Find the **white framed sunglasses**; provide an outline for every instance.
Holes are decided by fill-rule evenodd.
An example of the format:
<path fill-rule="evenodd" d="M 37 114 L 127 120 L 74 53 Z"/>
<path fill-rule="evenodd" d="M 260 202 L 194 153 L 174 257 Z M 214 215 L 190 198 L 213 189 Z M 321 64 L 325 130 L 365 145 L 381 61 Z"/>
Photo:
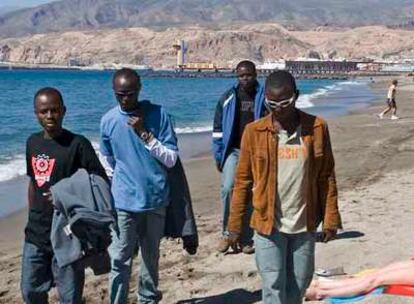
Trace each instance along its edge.
<path fill-rule="evenodd" d="M 294 94 L 291 98 L 278 101 L 274 101 L 267 98 L 265 98 L 265 101 L 268 106 L 272 109 L 279 108 L 286 108 L 296 100 L 296 94 Z"/>

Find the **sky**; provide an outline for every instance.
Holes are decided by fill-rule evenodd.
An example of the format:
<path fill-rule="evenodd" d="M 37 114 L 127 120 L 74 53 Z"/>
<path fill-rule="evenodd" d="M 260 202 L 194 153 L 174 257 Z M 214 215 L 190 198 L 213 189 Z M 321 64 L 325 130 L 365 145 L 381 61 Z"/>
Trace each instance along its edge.
<path fill-rule="evenodd" d="M 51 2 L 54 0 L 0 0 L 0 7 L 26 7 L 39 5 L 45 3 Z"/>

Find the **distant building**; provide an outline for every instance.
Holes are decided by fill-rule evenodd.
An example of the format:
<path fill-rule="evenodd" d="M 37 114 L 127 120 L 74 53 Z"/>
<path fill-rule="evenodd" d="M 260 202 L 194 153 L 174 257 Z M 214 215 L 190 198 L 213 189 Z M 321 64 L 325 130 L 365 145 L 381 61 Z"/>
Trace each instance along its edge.
<path fill-rule="evenodd" d="M 183 40 L 177 40 L 175 44 L 173 44 L 173 47 L 176 52 L 177 60 L 176 64 L 176 68 L 181 69 L 185 66 L 186 62 L 186 58 L 187 48 L 188 48 L 187 43 Z"/>
<path fill-rule="evenodd" d="M 381 69 L 382 72 L 413 72 L 414 70 L 414 63 L 386 63 L 388 64 L 384 64 Z"/>
<path fill-rule="evenodd" d="M 357 68 L 359 71 L 372 72 L 377 72 L 381 71 L 382 67 L 382 65 L 381 63 L 373 62 L 362 62 L 357 64 Z"/>
<path fill-rule="evenodd" d="M 266 61 L 262 64 L 255 65 L 257 69 L 262 71 L 273 70 L 283 70 L 286 68 L 286 64 L 285 60 L 278 60 L 274 61 Z"/>
<path fill-rule="evenodd" d="M 207 62 L 197 62 L 191 63 L 185 63 L 183 67 L 187 70 L 217 70 L 218 68 L 215 64 Z"/>
<path fill-rule="evenodd" d="M 295 74 L 326 74 L 343 73 L 347 73 L 357 71 L 357 62 L 347 61 L 332 61 L 310 60 L 299 60 L 297 61 L 286 61 L 286 67 L 285 69 Z"/>

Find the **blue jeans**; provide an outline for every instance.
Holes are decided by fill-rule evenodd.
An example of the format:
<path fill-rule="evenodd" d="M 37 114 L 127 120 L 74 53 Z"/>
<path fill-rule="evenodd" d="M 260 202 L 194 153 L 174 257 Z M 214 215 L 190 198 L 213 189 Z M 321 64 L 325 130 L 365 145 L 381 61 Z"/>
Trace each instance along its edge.
<path fill-rule="evenodd" d="M 23 299 L 26 304 L 41 304 L 48 303 L 48 291 L 56 284 L 59 297 L 60 304 L 77 304 L 82 303 L 82 298 L 85 276 L 84 267 L 82 262 L 76 262 L 64 267 L 58 267 L 57 263 L 52 251 L 42 249 L 31 243 L 25 241 L 23 251 L 21 277 L 21 290 Z"/>
<path fill-rule="evenodd" d="M 256 263 L 263 282 L 262 296 L 264 304 L 301 304 L 304 294 L 312 279 L 314 268 L 315 242 L 314 234 L 308 232 L 296 234 L 287 234 L 275 232 L 268 236 L 255 233 Z"/>
<path fill-rule="evenodd" d="M 114 231 L 112 242 L 109 251 L 111 258 L 110 289 L 110 303 L 122 304 L 128 301 L 129 283 L 131 274 L 132 262 L 136 249 L 141 249 L 140 266 L 138 285 L 138 297 L 141 304 L 156 304 L 161 300 L 162 295 L 158 288 L 159 275 L 158 274 L 159 253 L 160 241 L 164 234 L 166 207 L 152 211 L 138 212 L 129 212 L 121 210 L 117 210 L 117 214 L 119 231 L 119 236 Z"/>
<path fill-rule="evenodd" d="M 222 169 L 221 180 L 221 196 L 223 212 L 222 219 L 222 232 L 223 236 L 228 236 L 228 223 L 230 211 L 231 200 L 234 184 L 237 166 L 239 158 L 240 150 L 238 149 L 233 149 L 227 157 L 225 161 L 224 165 Z M 246 214 L 243 220 L 243 229 L 241 233 L 240 239 L 241 245 L 252 244 L 253 230 L 249 227 L 252 210 L 252 207 L 250 203 Z"/>

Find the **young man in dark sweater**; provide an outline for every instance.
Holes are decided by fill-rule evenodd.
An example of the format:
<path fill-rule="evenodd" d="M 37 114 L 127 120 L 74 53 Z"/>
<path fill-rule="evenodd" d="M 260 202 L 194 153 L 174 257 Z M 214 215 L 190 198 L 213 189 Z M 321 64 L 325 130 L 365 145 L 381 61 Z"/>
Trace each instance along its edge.
<path fill-rule="evenodd" d="M 90 173 L 99 175 L 107 179 L 105 172 L 90 142 L 85 137 L 70 132 L 62 127 L 63 120 L 66 110 L 61 93 L 55 88 L 43 88 L 36 93 L 34 99 L 34 112 L 43 130 L 30 136 L 27 141 L 26 152 L 27 174 L 30 178 L 28 191 L 29 209 L 28 222 L 25 231 L 25 238 L 22 263 L 21 288 L 23 299 L 26 304 L 39 304 L 48 303 L 48 292 L 53 286 L 57 287 L 60 303 L 81 303 L 84 281 L 84 268 L 81 262 L 76 262 L 64 267 L 59 267 L 55 259 L 50 239 L 51 225 L 54 211 L 50 187 L 65 178 L 69 177 L 79 169 L 84 168 Z"/>

